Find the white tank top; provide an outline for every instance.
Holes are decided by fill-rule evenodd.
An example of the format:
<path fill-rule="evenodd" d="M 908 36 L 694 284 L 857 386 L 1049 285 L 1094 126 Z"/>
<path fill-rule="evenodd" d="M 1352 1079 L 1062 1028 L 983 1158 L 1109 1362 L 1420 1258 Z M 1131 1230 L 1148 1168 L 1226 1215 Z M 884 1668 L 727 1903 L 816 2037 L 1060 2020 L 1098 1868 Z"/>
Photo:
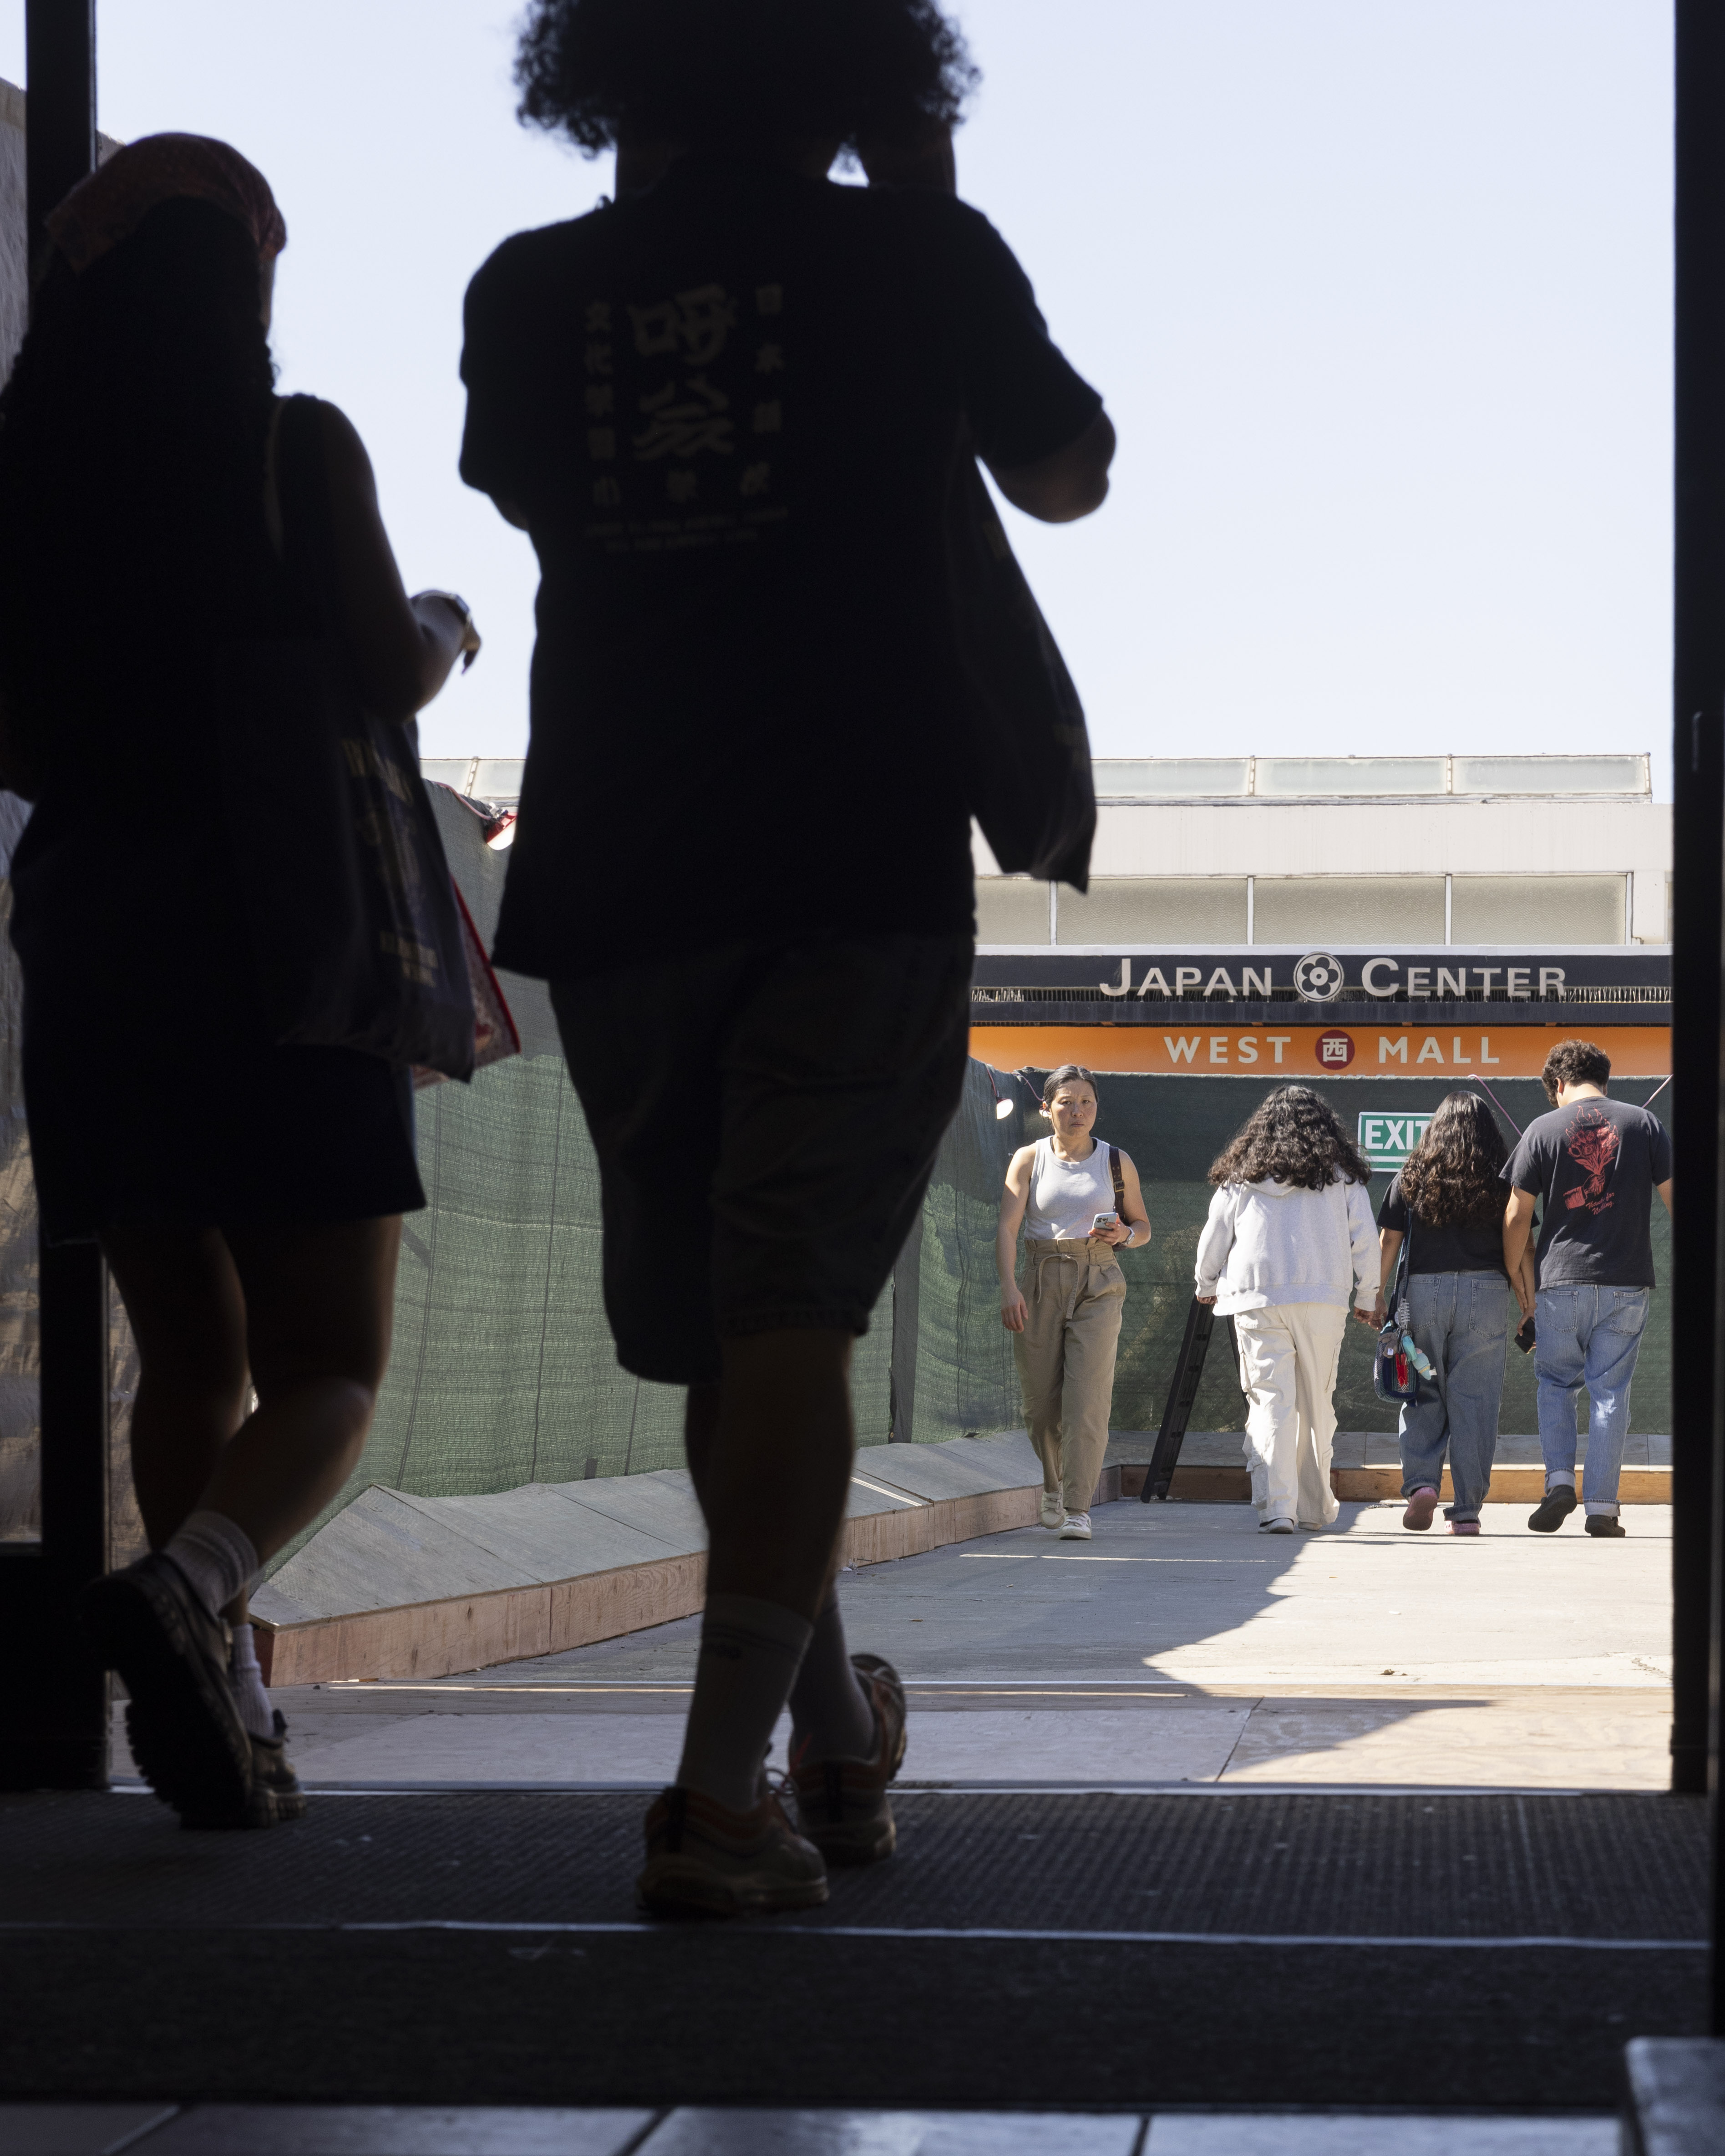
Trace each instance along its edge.
<path fill-rule="evenodd" d="M 1096 1213 L 1117 1210 L 1109 1165 L 1109 1148 L 1106 1142 L 1096 1140 L 1090 1154 L 1083 1161 L 1066 1162 L 1055 1153 L 1050 1137 L 1036 1140 L 1026 1217 L 1026 1236 L 1034 1240 L 1088 1240 Z"/>

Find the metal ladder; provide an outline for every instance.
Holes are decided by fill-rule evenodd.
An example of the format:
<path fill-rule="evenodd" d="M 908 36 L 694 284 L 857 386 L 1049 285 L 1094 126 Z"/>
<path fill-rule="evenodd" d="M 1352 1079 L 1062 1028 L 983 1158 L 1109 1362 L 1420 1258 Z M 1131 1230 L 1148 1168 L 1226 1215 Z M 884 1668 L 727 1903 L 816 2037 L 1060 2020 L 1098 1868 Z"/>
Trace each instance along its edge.
<path fill-rule="evenodd" d="M 1194 1296 L 1189 1311 L 1184 1332 L 1155 1446 L 1141 1496 L 1142 1502 L 1167 1499 L 1201 1378 L 1216 1320 L 1214 1306 L 1199 1302 Z M 1221 1320 L 1226 1327 L 1230 1350 L 1238 1370 L 1238 1348 L 1232 1316 Z"/>

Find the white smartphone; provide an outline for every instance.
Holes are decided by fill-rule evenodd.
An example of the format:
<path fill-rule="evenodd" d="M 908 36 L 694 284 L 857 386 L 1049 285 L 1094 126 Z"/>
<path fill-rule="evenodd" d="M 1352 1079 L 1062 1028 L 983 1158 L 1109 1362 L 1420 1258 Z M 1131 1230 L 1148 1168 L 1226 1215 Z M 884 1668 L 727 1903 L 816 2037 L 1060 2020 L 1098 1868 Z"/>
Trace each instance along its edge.
<path fill-rule="evenodd" d="M 1117 1211 L 1097 1213 L 1094 1219 L 1091 1231 L 1093 1235 L 1118 1224 L 1119 1216 Z"/>

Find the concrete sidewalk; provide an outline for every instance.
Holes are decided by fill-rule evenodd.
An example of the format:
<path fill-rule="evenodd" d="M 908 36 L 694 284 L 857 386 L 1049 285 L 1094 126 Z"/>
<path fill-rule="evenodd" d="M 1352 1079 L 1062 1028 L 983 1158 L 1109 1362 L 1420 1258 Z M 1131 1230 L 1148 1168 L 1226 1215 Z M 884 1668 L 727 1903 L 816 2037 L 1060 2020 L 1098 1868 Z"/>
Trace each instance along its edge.
<path fill-rule="evenodd" d="M 657 1626 L 699 1610 L 704 1594 L 706 1532 L 687 1471 L 673 1470 L 470 1496 L 427 1496 L 375 1485 L 362 1492 L 252 1594 L 265 1678 L 288 1686 L 350 1679 L 432 1678 L 568 1650 Z M 1042 1471 L 1022 1430 L 922 1445 L 874 1445 L 857 1453 L 845 1509 L 845 1562 L 858 1566 L 877 1564 L 1036 1522 Z M 1178 1502 L 1245 1503 L 1250 1492 L 1240 1433 L 1189 1433 L 1169 1495 Z M 1401 1483 L 1394 1435 L 1338 1433 L 1332 1486 L 1342 1502 L 1393 1499 Z M 1639 1516 L 1670 1496 L 1669 1439 L 1632 1439 L 1622 1476 L 1622 1499 Z M 1536 1438 L 1502 1437 L 1491 1494 L 1497 1509 L 1538 1502 L 1544 1488 Z M 1117 1433 L 1111 1438 L 1093 1505 L 1139 1496 L 1156 1442 L 1153 1434 Z"/>
<path fill-rule="evenodd" d="M 978 1538 L 846 1574 L 841 1590 L 852 1642 L 887 1655 L 906 1676 L 912 1701 L 906 1787 L 1322 1786 L 1656 1789 L 1668 1779 L 1670 1516 L 1666 1507 L 1638 1507 L 1626 1541 L 1590 1541 L 1574 1520 L 1550 1538 L 1528 1533 L 1523 1510 L 1493 1507 L 1477 1539 L 1402 1531 L 1399 1503 L 1347 1506 L 1333 1530 L 1270 1538 L 1240 1506 L 1123 1502 L 1099 1508 L 1091 1543 L 1064 1543 L 1035 1527 Z M 348 1682 L 278 1690 L 301 1777 L 325 1786 L 655 1787 L 675 1772 L 699 1627 L 693 1618 L 573 1650 L 442 1680 Z"/>

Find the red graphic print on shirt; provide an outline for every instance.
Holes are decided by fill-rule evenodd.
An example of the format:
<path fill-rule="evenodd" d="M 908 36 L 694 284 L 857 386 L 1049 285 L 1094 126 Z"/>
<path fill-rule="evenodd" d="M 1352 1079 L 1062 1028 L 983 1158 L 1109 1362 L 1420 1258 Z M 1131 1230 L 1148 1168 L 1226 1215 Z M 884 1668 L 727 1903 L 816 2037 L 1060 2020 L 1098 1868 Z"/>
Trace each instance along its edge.
<path fill-rule="evenodd" d="M 1565 1140 L 1565 1150 L 1584 1172 L 1588 1180 L 1565 1193 L 1563 1201 L 1568 1210 L 1584 1208 L 1595 1215 L 1612 1207 L 1613 1196 L 1604 1190 L 1605 1181 L 1617 1158 L 1621 1141 L 1615 1124 L 1598 1107 L 1589 1105 L 1579 1109 Z"/>

